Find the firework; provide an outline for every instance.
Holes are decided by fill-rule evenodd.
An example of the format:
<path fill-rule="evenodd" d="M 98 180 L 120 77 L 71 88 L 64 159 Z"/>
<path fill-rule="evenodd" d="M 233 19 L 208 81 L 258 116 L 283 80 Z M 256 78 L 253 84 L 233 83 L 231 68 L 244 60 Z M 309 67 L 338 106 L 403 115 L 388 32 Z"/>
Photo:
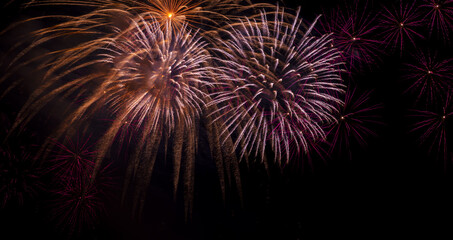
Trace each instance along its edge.
<path fill-rule="evenodd" d="M 141 15 L 149 21 L 157 21 L 162 28 L 171 28 L 174 32 L 180 29 L 185 25 L 207 32 L 215 31 L 219 27 L 225 22 L 227 22 L 232 13 L 236 13 L 252 9 L 258 7 L 268 7 L 272 5 L 268 4 L 252 4 L 248 1 L 236 0 L 147 0 L 143 1 L 137 0 L 96 0 L 92 1 L 74 0 L 65 1 L 59 0 L 34 0 L 27 5 L 48 5 L 52 6 L 61 5 L 67 5 L 89 7 L 97 9 L 102 9 L 111 8 L 126 11 L 134 15 Z"/>
<path fill-rule="evenodd" d="M 422 39 L 424 37 L 416 31 L 424 22 L 420 15 L 416 10 L 415 5 L 415 1 L 410 4 L 403 4 L 403 0 L 400 0 L 398 8 L 388 9 L 390 8 L 384 7 L 384 8 L 380 21 L 383 31 L 382 33 L 384 37 L 383 41 L 386 43 L 387 47 L 391 47 L 392 50 L 400 49 L 400 55 L 402 55 L 404 45 L 408 40 L 414 47 L 416 38 Z"/>
<path fill-rule="evenodd" d="M 330 47 L 332 41 L 329 35 L 324 35 L 318 38 L 311 35 L 312 26 L 305 28 L 299 15 L 299 11 L 294 15 L 288 14 L 278 7 L 273 14 L 268 14 L 264 11 L 259 15 L 246 20 L 238 20 L 237 24 L 232 24 L 225 34 L 228 38 L 222 42 L 222 47 L 215 50 L 218 56 L 215 60 L 218 64 L 218 77 L 220 88 L 213 96 L 214 100 L 209 104 L 215 104 L 219 106 L 219 110 L 215 112 L 221 115 L 215 119 L 224 121 L 220 135 L 224 138 L 230 136 L 234 133 L 235 140 L 234 149 L 240 149 L 241 158 L 248 155 L 260 156 L 264 159 L 265 151 L 268 141 L 275 154 L 275 160 L 281 162 L 282 156 L 286 156 L 286 163 L 290 159 L 290 144 L 295 144 L 297 151 L 307 151 L 307 140 L 324 138 L 324 133 L 321 127 L 321 123 L 333 121 L 334 103 L 340 104 L 340 100 L 333 96 L 332 92 L 342 92 L 342 81 L 339 75 L 339 63 L 336 63 L 340 55 L 337 49 Z"/>
<path fill-rule="evenodd" d="M 447 144 L 448 136 L 450 135 L 449 128 L 451 120 L 453 116 L 452 101 L 451 90 L 447 95 L 444 102 L 440 105 L 437 105 L 433 108 L 426 110 L 413 110 L 411 117 L 418 120 L 413 125 L 411 131 L 413 133 L 417 133 L 419 136 L 418 140 L 421 145 L 429 145 L 428 151 L 431 153 L 436 153 L 442 156 L 444 160 L 444 168 L 446 169 L 451 152 L 450 148 Z"/>
<path fill-rule="evenodd" d="M 60 139 L 63 135 L 73 136 L 75 131 L 87 131 L 89 127 L 89 120 L 100 114 L 109 114 L 113 121 L 97 144 L 97 159 L 94 169 L 95 174 L 113 144 L 132 146 L 136 149 L 126 171 L 125 196 L 129 186 L 134 186 L 134 209 L 142 208 L 147 188 L 159 148 L 164 145 L 166 154 L 168 145 L 172 146 L 174 174 L 173 184 L 176 191 L 181 174 L 184 181 L 184 190 L 188 199 L 192 199 L 194 176 L 194 165 L 200 119 L 204 121 L 210 121 L 211 117 L 201 117 L 204 112 L 215 107 L 206 108 L 204 103 L 210 99 L 205 90 L 212 84 L 212 68 L 208 65 L 211 56 L 206 49 L 207 45 L 196 31 L 189 30 L 187 25 L 183 25 L 176 31 L 172 28 L 162 28 L 159 22 L 151 15 L 132 16 L 129 12 L 116 8 L 101 8 L 80 17 L 68 17 L 68 21 L 32 33 L 39 40 L 23 51 L 29 51 L 45 42 L 59 42 L 61 36 L 85 36 L 73 46 L 49 52 L 46 57 L 39 58 L 39 66 L 46 71 L 44 79 L 33 93 L 17 116 L 13 130 L 26 124 L 45 107 L 60 99 L 84 99 L 77 104 L 67 104 L 68 115 L 54 134 L 52 139 Z M 233 170 L 237 183 L 239 178 L 235 158 L 227 148 L 220 148 L 218 135 L 213 134 L 218 130 L 218 122 L 206 128 L 212 147 L 211 151 L 221 174 L 223 167 Z M 43 149 L 47 149 L 51 141 L 44 144 Z M 221 188 L 226 188 L 221 179 Z M 190 209 L 190 201 L 185 204 Z"/>
<path fill-rule="evenodd" d="M 59 230 L 66 233 L 70 236 L 74 234 L 79 234 L 94 227 L 98 223 L 100 216 L 105 215 L 105 203 L 112 189 L 112 179 L 108 176 L 109 172 L 109 166 L 101 169 L 97 174 L 97 178 L 93 181 L 90 176 L 91 172 L 79 173 L 79 175 L 75 175 L 70 179 L 60 175 L 55 175 L 54 182 L 58 184 L 52 192 L 53 198 L 49 201 L 49 206 L 53 220 Z M 91 165 L 95 165 L 93 161 Z"/>
<path fill-rule="evenodd" d="M 437 31 L 437 35 L 443 38 L 443 40 L 447 41 L 449 40 L 449 36 L 453 27 L 453 0 L 424 0 L 420 7 L 425 13 L 425 19 L 429 26 L 429 33 L 430 37 L 435 29 Z"/>
<path fill-rule="evenodd" d="M 429 52 L 426 53 L 421 51 L 414 55 L 415 62 L 406 64 L 406 73 L 404 78 L 408 81 L 410 81 L 410 85 L 405 92 L 406 93 L 410 92 L 416 95 L 417 102 L 421 100 L 426 100 L 430 103 L 436 103 L 439 101 L 443 101 L 446 95 L 446 91 L 451 87 L 451 82 L 453 79 L 453 68 L 451 67 L 452 59 L 441 60 L 437 55 Z"/>
<path fill-rule="evenodd" d="M 71 138 L 66 138 L 63 144 L 55 140 L 53 145 L 57 148 L 55 149 L 49 164 L 48 170 L 54 173 L 52 174 L 57 176 L 62 179 L 65 178 L 71 179 L 78 178 L 81 174 L 85 174 L 91 170 L 92 171 L 94 166 L 93 161 L 96 155 L 96 152 L 92 150 L 93 144 L 89 144 L 90 138 L 89 136 L 86 140 L 82 140 L 82 138 L 77 137 L 74 142 Z"/>
<path fill-rule="evenodd" d="M 43 184 L 40 179 L 42 174 L 41 169 L 32 162 L 30 154 L 26 152 L 24 148 L 15 151 L 8 148 L 0 148 L 0 207 L 11 206 L 22 206 L 26 200 L 36 197 L 39 191 L 43 189 Z"/>
<path fill-rule="evenodd" d="M 354 1 L 353 5 L 342 8 L 338 7 L 329 14 L 325 14 L 321 22 L 321 31 L 325 33 L 333 33 L 333 38 L 334 40 L 332 44 L 342 52 L 342 58 L 350 72 L 355 71 L 360 71 L 364 68 L 370 68 L 377 59 L 379 54 L 381 51 L 379 47 L 382 42 L 377 39 L 376 34 L 378 29 L 375 15 L 369 11 L 368 3 L 363 4 L 359 1 Z"/>
<path fill-rule="evenodd" d="M 357 89 L 349 87 L 345 95 L 344 105 L 339 107 L 339 113 L 337 117 L 337 122 L 328 126 L 327 125 L 328 133 L 328 140 L 331 145 L 330 149 L 330 153 L 337 149 L 340 153 L 344 150 L 348 150 L 348 156 L 351 157 L 351 148 L 354 143 L 357 143 L 363 147 L 367 145 L 367 138 L 370 136 L 376 136 L 376 134 L 372 128 L 382 124 L 378 112 L 383 107 L 379 104 L 371 104 L 370 102 L 371 92 L 365 92 L 361 94 L 357 94 Z"/>

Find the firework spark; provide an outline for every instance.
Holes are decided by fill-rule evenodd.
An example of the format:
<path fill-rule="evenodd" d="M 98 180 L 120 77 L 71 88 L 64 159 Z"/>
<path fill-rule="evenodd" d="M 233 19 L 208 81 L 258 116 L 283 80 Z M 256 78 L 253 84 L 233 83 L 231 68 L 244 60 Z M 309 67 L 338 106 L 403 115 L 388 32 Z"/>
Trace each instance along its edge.
<path fill-rule="evenodd" d="M 307 140 L 324 138 L 324 133 L 321 127 L 322 123 L 332 121 L 334 109 L 333 104 L 342 102 L 331 94 L 342 92 L 342 83 L 338 69 L 340 65 L 337 61 L 340 56 L 338 49 L 330 47 L 332 41 L 329 35 L 324 35 L 318 38 L 311 36 L 312 26 L 305 28 L 299 15 L 299 11 L 294 15 L 288 14 L 278 7 L 274 13 L 268 14 L 264 11 L 259 15 L 246 20 L 238 20 L 237 24 L 232 24 L 225 33 L 228 37 L 216 51 L 219 57 L 215 59 L 218 64 L 218 78 L 221 85 L 219 91 L 214 94 L 214 100 L 209 104 L 215 104 L 219 106 L 217 120 L 225 121 L 222 127 L 221 137 L 228 137 L 233 134 L 236 139 L 234 149 L 240 149 L 241 158 L 250 155 L 260 156 L 264 159 L 265 151 L 268 141 L 275 154 L 275 160 L 281 162 L 282 156 L 286 156 L 286 163 L 290 159 L 290 144 L 295 144 L 297 151 L 308 149 Z M 286 20 L 292 18 L 292 23 Z"/>
<path fill-rule="evenodd" d="M 403 0 L 400 0 L 398 9 L 395 7 L 391 9 L 384 7 L 383 13 L 381 15 L 380 23 L 383 30 L 382 34 L 384 37 L 383 41 L 386 43 L 387 47 L 391 47 L 393 51 L 399 48 L 400 52 L 400 55 L 402 55 L 404 45 L 408 40 L 414 47 L 416 38 L 422 39 L 423 35 L 417 32 L 418 28 L 423 25 L 424 22 L 420 15 L 416 10 L 415 1 L 411 4 L 403 4 Z"/>

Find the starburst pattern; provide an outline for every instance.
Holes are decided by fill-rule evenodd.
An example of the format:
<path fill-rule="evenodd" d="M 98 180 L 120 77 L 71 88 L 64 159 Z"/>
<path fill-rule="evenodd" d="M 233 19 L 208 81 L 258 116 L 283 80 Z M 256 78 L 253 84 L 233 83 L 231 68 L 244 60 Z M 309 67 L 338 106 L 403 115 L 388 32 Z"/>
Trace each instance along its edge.
<path fill-rule="evenodd" d="M 434 53 L 420 51 L 414 55 L 414 62 L 406 64 L 405 78 L 410 84 L 405 93 L 412 93 L 416 96 L 417 102 L 421 100 L 426 100 L 430 103 L 435 103 L 439 101 L 443 101 L 448 89 L 451 89 L 451 82 L 453 79 L 453 69 L 451 65 L 453 61 L 452 59 L 447 59 L 443 60 Z"/>
<path fill-rule="evenodd" d="M 422 39 L 423 35 L 418 32 L 419 27 L 423 25 L 424 22 L 420 15 L 416 10 L 415 1 L 412 2 L 412 4 L 408 3 L 404 4 L 403 0 L 399 0 L 399 7 L 390 8 L 384 7 L 383 12 L 380 18 L 380 23 L 382 30 L 383 40 L 387 47 L 390 47 L 392 51 L 399 49 L 401 55 L 402 55 L 404 46 L 408 40 L 414 47 L 417 39 Z"/>
<path fill-rule="evenodd" d="M 450 38 L 449 36 L 453 27 L 453 0 L 423 0 L 420 7 L 425 13 L 425 20 L 429 27 L 429 35 L 432 36 L 433 32 L 436 31 L 438 36 L 442 37 L 447 42 Z"/>
<path fill-rule="evenodd" d="M 451 90 L 447 95 L 445 100 L 441 105 L 433 106 L 429 109 L 423 110 L 412 110 L 411 117 L 417 122 L 412 127 L 410 132 L 419 135 L 418 140 L 419 144 L 428 146 L 428 151 L 431 153 L 436 154 L 443 159 L 445 170 L 451 157 L 451 149 L 448 140 L 450 135 L 451 119 L 453 117 L 452 100 Z"/>
<path fill-rule="evenodd" d="M 354 144 L 358 144 L 362 147 L 367 146 L 367 139 L 371 136 L 377 136 L 375 128 L 382 124 L 381 117 L 378 110 L 382 109 L 382 104 L 374 104 L 370 102 L 372 92 L 358 93 L 357 88 L 349 87 L 345 95 L 344 105 L 339 107 L 339 113 L 337 116 L 337 122 L 334 123 L 326 127 L 328 132 L 328 140 L 331 146 L 330 151 L 331 154 L 337 151 L 337 153 L 341 155 L 343 151 L 347 151 L 347 156 L 351 159 L 351 150 Z"/>
<path fill-rule="evenodd" d="M 94 146 L 94 143 L 90 143 L 90 137 L 84 139 L 80 137 L 76 137 L 75 140 L 71 139 L 67 137 L 63 143 L 57 142 L 59 141 L 54 141 L 53 145 L 55 146 L 53 151 L 54 151 L 48 164 L 48 171 L 62 179 L 71 179 L 78 178 L 80 175 L 85 174 L 94 168 L 93 160 L 97 153 L 93 150 Z"/>
<path fill-rule="evenodd" d="M 95 180 L 92 179 L 92 171 L 79 172 L 78 175 L 73 175 L 70 179 L 64 176 L 56 175 L 54 180 L 57 184 L 52 191 L 53 198 L 49 203 L 50 210 L 52 219 L 58 229 L 70 236 L 81 233 L 94 227 L 99 222 L 99 218 L 107 213 L 105 211 L 105 206 L 108 198 L 111 194 L 113 187 L 112 178 L 108 175 L 111 173 L 108 165 L 99 171 Z M 91 158 L 91 164 L 88 166 L 95 166 Z"/>
<path fill-rule="evenodd" d="M 39 191 L 42 190 L 43 186 L 41 179 L 43 173 L 37 164 L 32 161 L 30 154 L 23 147 L 14 150 L 10 147 L 0 147 L 0 207 L 11 206 L 15 206 L 22 207 L 26 201 L 37 196 Z"/>
<path fill-rule="evenodd" d="M 270 142 L 271 147 L 275 154 L 275 160 L 280 162 L 283 155 L 289 161 L 290 151 L 290 144 L 295 144 L 298 151 L 308 151 L 307 141 L 324 138 L 324 133 L 320 123 L 332 121 L 334 109 L 332 104 L 342 102 L 331 94 L 342 92 L 342 81 L 339 75 L 339 51 L 329 46 L 332 41 L 330 35 L 324 35 L 318 38 L 310 35 L 313 25 L 305 29 L 298 11 L 293 15 L 287 14 L 281 9 L 277 7 L 275 13 L 271 14 L 264 12 L 257 16 L 230 26 L 227 32 L 228 39 L 222 43 L 222 48 L 217 49 L 218 56 L 218 78 L 222 88 L 216 93 L 212 104 L 219 105 L 220 119 L 224 120 L 222 138 L 230 136 L 228 130 L 236 132 L 234 149 L 240 149 L 241 157 L 251 155 L 260 156 L 263 160 L 267 142 Z"/>
<path fill-rule="evenodd" d="M 378 24 L 376 22 L 376 15 L 370 11 L 367 0 L 365 3 L 356 0 L 351 6 L 346 6 L 344 9 L 339 7 L 329 13 L 325 14 L 321 22 L 321 32 L 328 33 L 333 33 L 333 38 L 334 40 L 332 44 L 342 52 L 342 58 L 350 72 L 360 71 L 366 68 L 371 68 L 374 63 L 376 62 L 381 51 L 380 47 L 381 42 L 377 37 Z"/>

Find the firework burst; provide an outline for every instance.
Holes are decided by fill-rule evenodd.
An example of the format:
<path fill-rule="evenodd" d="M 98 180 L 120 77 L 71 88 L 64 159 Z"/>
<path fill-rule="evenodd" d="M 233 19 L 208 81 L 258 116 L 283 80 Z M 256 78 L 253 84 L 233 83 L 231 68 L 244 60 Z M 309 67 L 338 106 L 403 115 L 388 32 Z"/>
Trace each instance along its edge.
<path fill-rule="evenodd" d="M 14 151 L 9 148 L 0 148 L 0 207 L 11 206 L 22 206 L 25 201 L 36 196 L 43 187 L 41 180 L 42 171 L 31 159 L 30 154 L 26 152 L 24 148 Z"/>
<path fill-rule="evenodd" d="M 322 32 L 327 33 L 333 33 L 333 38 L 334 40 L 332 44 L 342 52 L 342 60 L 346 62 L 349 71 L 360 71 L 364 68 L 370 68 L 377 59 L 378 55 L 381 51 L 379 47 L 381 43 L 376 37 L 377 27 L 375 14 L 371 13 L 368 6 L 368 2 L 362 5 L 360 1 L 354 1 L 354 4 L 345 8 L 338 8 L 329 14 L 325 14 L 321 23 Z"/>
<path fill-rule="evenodd" d="M 181 169 L 184 170 L 184 187 L 187 198 L 191 199 L 193 189 L 194 165 L 200 116 L 205 110 L 205 102 L 209 98 L 203 90 L 209 87 L 212 81 L 212 68 L 208 66 L 210 55 L 205 48 L 207 44 L 194 32 L 184 25 L 176 31 L 171 28 L 161 28 L 159 21 L 150 21 L 151 15 L 133 17 L 127 12 L 113 8 L 98 10 L 42 30 L 33 33 L 40 39 L 23 51 L 28 51 L 42 43 L 58 41 L 61 36 L 85 36 L 84 40 L 70 47 L 53 51 L 48 54 L 49 59 L 40 64 L 41 68 L 46 69 L 44 80 L 34 92 L 17 116 L 13 130 L 26 124 L 47 105 L 58 99 L 84 99 L 82 103 L 70 104 L 67 108 L 69 113 L 52 138 L 57 139 L 65 135 L 73 136 L 76 131 L 85 131 L 89 128 L 86 124 L 94 115 L 109 113 L 114 120 L 98 143 L 95 173 L 115 140 L 119 141 L 120 147 L 125 141 L 136 148 L 129 167 L 126 171 L 126 186 L 133 185 L 135 190 L 135 203 L 144 202 L 145 194 L 152 171 L 160 146 L 171 144 L 174 157 L 174 187 L 176 192 Z M 226 160 L 218 156 L 227 151 L 218 147 L 211 151 L 216 161 Z M 211 125 L 208 133 L 215 146 L 219 136 L 213 136 L 215 125 Z M 123 17 L 120 24 L 110 19 L 119 14 Z M 126 132 L 134 134 L 134 138 L 122 138 Z M 230 166 L 235 157 L 228 157 Z M 42 148 L 49 148 L 50 140 Z M 184 165 L 180 164 L 183 157 L 186 161 Z"/>
<path fill-rule="evenodd" d="M 417 32 L 418 28 L 423 25 L 424 21 L 421 19 L 420 14 L 416 11 L 415 2 L 404 4 L 402 0 L 400 0 L 398 9 L 395 7 L 391 9 L 384 7 L 383 13 L 381 15 L 380 20 L 380 24 L 383 30 L 382 34 L 384 38 L 383 40 L 386 44 L 388 48 L 389 47 L 394 51 L 398 49 L 400 50 L 400 55 L 402 55 L 404 45 L 408 40 L 414 47 L 416 38 L 422 39 L 423 35 Z"/>
<path fill-rule="evenodd" d="M 453 27 L 453 0 L 424 0 L 420 7 L 425 13 L 425 19 L 428 24 L 429 28 L 429 35 L 432 37 L 433 31 L 437 31 L 437 35 L 441 37 L 448 42 L 450 38 L 449 36 Z"/>
<path fill-rule="evenodd" d="M 412 127 L 411 132 L 419 135 L 418 141 L 422 145 L 428 145 L 428 152 L 438 154 L 443 158 L 444 164 L 444 169 L 446 170 L 451 153 L 451 149 L 447 143 L 448 137 L 451 133 L 449 129 L 451 125 L 451 119 L 453 116 L 452 99 L 451 90 L 447 95 L 445 101 L 440 105 L 428 110 L 413 110 L 412 118 L 416 119 L 416 123 Z"/>
<path fill-rule="evenodd" d="M 426 53 L 421 51 L 414 55 L 415 62 L 413 63 L 406 64 L 406 69 L 405 80 L 410 81 L 410 85 L 405 92 L 411 92 L 416 94 L 417 101 L 422 100 L 426 100 L 430 103 L 437 103 L 438 101 L 442 102 L 445 98 L 447 92 L 445 91 L 451 88 L 451 83 L 453 79 L 453 69 L 451 66 L 453 59 L 442 60 L 435 54 L 428 52 Z"/>
<path fill-rule="evenodd" d="M 338 69 L 341 64 L 337 63 L 340 56 L 338 49 L 330 47 L 332 41 L 329 34 L 318 37 L 311 36 L 312 26 L 305 28 L 299 15 L 299 10 L 295 15 L 287 14 L 281 9 L 277 7 L 275 13 L 269 14 L 263 11 L 260 15 L 232 24 L 225 34 L 229 38 L 222 42 L 222 48 L 215 49 L 219 57 L 214 60 L 218 63 L 218 79 L 221 85 L 211 104 L 219 105 L 219 116 L 215 119 L 224 121 L 221 134 L 222 138 L 234 135 L 235 139 L 234 149 L 240 149 L 241 158 L 248 155 L 260 156 L 264 159 L 265 151 L 268 141 L 275 154 L 275 160 L 280 163 L 283 155 L 289 161 L 291 144 L 295 144 L 297 151 L 308 149 L 307 140 L 324 138 L 324 133 L 321 127 L 322 123 L 334 120 L 332 115 L 334 111 L 333 103 L 342 103 L 332 93 L 342 92 L 342 83 Z"/>
<path fill-rule="evenodd" d="M 71 236 L 75 234 L 79 234 L 90 229 L 94 228 L 99 221 L 100 216 L 106 214 L 105 209 L 105 205 L 109 196 L 111 195 L 112 187 L 112 180 L 109 176 L 109 166 L 103 168 L 99 171 L 95 180 L 92 180 L 91 175 L 92 171 L 79 172 L 78 175 L 73 175 L 70 179 L 64 176 L 59 175 L 55 175 L 56 188 L 52 191 L 53 199 L 49 202 L 49 206 L 52 218 L 59 230 Z M 90 165 L 94 166 L 93 159 Z"/>
<path fill-rule="evenodd" d="M 339 113 L 337 117 L 337 122 L 328 126 L 327 127 L 328 140 L 331 145 L 330 149 L 330 153 L 333 153 L 336 149 L 341 155 L 341 151 L 346 150 L 349 158 L 351 158 L 351 148 L 353 143 L 357 143 L 363 147 L 367 145 L 367 138 L 370 136 L 375 136 L 376 134 L 373 130 L 373 128 L 383 123 L 379 120 L 380 116 L 377 111 L 383 107 L 379 104 L 370 104 L 370 100 L 371 92 L 365 92 L 359 95 L 356 88 L 349 87 L 345 95 L 344 105 L 339 107 Z"/>

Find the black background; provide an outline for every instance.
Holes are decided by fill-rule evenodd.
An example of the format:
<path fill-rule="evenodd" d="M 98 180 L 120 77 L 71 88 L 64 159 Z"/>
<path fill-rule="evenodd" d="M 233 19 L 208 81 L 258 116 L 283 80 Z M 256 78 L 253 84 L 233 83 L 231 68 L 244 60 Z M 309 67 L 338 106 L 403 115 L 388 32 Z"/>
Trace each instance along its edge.
<path fill-rule="evenodd" d="M 131 220 L 127 208 L 120 205 L 115 197 L 107 203 L 107 216 L 103 217 L 95 229 L 82 233 L 81 239 L 303 239 L 312 236 L 319 238 L 328 236 L 369 238 L 373 236 L 406 238 L 426 234 L 446 234 L 451 237 L 452 201 L 451 195 L 452 185 L 450 169 L 445 169 L 442 161 L 418 144 L 414 135 L 409 133 L 411 123 L 408 117 L 412 102 L 403 92 L 405 85 L 401 82 L 402 65 L 407 59 L 398 55 L 384 52 L 374 67 L 355 76 L 355 84 L 364 90 L 373 90 L 373 102 L 383 103 L 381 112 L 383 125 L 375 128 L 377 136 L 368 138 L 368 147 L 351 146 L 352 158 L 333 157 L 323 162 L 315 158 L 314 169 L 287 166 L 283 170 L 271 164 L 269 174 L 261 164 L 241 165 L 241 174 L 243 182 L 243 206 L 239 203 L 237 195 L 232 188 L 225 203 L 221 199 L 215 167 L 210 161 L 208 150 L 201 149 L 198 155 L 196 170 L 195 204 L 192 220 L 185 224 L 181 201 L 174 202 L 166 184 L 162 184 L 170 174 L 164 171 L 154 174 L 142 221 Z M 61 239 L 64 235 L 57 232 L 45 212 L 39 206 L 48 199 L 44 196 L 21 208 L 3 209 L 0 213 L 0 239 L 23 239 L 28 238 Z M 324 10 L 328 10 L 342 1 L 329 1 L 325 0 L 301 1 L 285 1 L 284 6 L 291 7 L 301 6 L 302 16 L 310 21 Z M 29 92 L 23 89 L 0 101 L 3 116 L 12 121 Z M 15 21 L 40 12 L 25 12 L 18 7 L 18 2 L 2 9 L 1 30 Z M 445 52 L 452 49 L 434 40 L 425 43 L 423 47 Z M 11 45 L 10 35 L 1 35 L 1 49 L 4 54 Z M 380 4 L 387 5 L 395 1 L 375 1 L 372 9 L 378 11 Z M 38 144 L 45 136 L 39 136 L 49 130 L 44 128 L 36 131 Z M 30 129 L 41 125 L 36 123 Z"/>

